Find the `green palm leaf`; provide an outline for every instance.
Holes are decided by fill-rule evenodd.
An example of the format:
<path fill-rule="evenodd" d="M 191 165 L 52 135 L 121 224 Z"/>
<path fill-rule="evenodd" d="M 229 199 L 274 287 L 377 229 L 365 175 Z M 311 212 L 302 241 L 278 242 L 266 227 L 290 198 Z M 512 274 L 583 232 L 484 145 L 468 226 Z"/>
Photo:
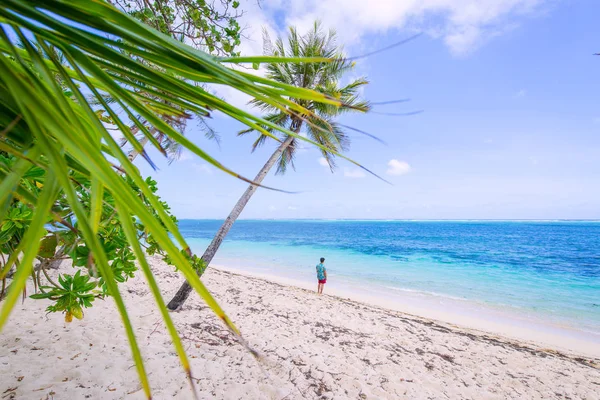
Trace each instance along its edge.
<path fill-rule="evenodd" d="M 189 376 L 189 363 L 137 240 L 133 217 L 139 220 L 206 303 L 240 339 L 239 332 L 199 279 L 189 257 L 189 247 L 169 214 L 108 130 L 116 128 L 126 137 L 136 151 L 144 151 L 138 139 L 145 138 L 165 155 L 166 149 L 153 133 L 158 132 L 227 174 L 257 184 L 229 169 L 181 134 L 156 114 L 185 118 L 193 113 L 205 115 L 211 110 L 220 111 L 267 137 L 289 136 L 311 143 L 328 154 L 339 155 L 337 148 L 328 141 L 309 139 L 286 127 L 282 122 L 294 116 L 306 119 L 311 125 L 326 130 L 333 126 L 308 104 L 322 104 L 335 109 L 368 107 L 344 102 L 345 96 L 296 87 L 290 79 L 277 82 L 228 68 L 220 63 L 275 62 L 282 76 L 303 67 L 293 63 L 305 57 L 320 65 L 338 62 L 319 55 L 297 52 L 292 60 L 276 60 L 271 57 L 217 59 L 151 29 L 100 0 L 80 2 L 61 0 L 0 0 L 0 149 L 19 158 L 9 169 L 0 170 L 0 224 L 4 221 L 11 202 L 18 200 L 35 209 L 31 223 L 19 245 L 2 269 L 0 279 L 20 257 L 13 283 L 0 312 L 0 328 L 4 325 L 32 269 L 46 222 L 63 218 L 50 208 L 63 195 L 78 225 L 71 228 L 79 232 L 91 252 L 93 263 L 106 284 L 107 291 L 114 299 L 131 346 L 132 353 L 146 396 L 151 396 L 149 383 L 134 332 L 113 271 L 98 235 L 105 194 L 114 197 L 114 210 L 120 215 L 126 237 L 151 288 L 183 366 Z M 277 119 L 263 118 L 238 109 L 201 88 L 208 83 L 230 86 L 249 95 L 277 112 Z M 45 181 L 41 191 L 25 183 L 24 175 L 33 165 L 45 171 Z M 84 181 L 91 182 L 90 205 L 86 206 L 77 191 Z M 140 191 L 136 191 L 122 179 L 124 173 Z M 139 128 L 138 138 L 130 131 L 130 125 Z M 140 95 L 140 89 L 152 96 Z M 151 205 L 152 213 L 142 199 Z M 17 37 L 23 46 L 16 46 Z M 110 118 L 110 128 L 104 118 Z"/>

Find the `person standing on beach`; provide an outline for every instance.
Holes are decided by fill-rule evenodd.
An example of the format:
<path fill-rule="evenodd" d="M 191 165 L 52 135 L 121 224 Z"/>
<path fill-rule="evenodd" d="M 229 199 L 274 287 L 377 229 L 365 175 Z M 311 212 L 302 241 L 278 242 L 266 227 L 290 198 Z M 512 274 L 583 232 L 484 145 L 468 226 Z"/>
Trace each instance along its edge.
<path fill-rule="evenodd" d="M 323 292 L 324 284 L 326 283 L 327 277 L 327 272 L 325 266 L 322 264 L 325 262 L 325 258 L 320 258 L 320 262 L 316 267 L 317 276 L 318 282 L 318 294 L 322 294 Z"/>

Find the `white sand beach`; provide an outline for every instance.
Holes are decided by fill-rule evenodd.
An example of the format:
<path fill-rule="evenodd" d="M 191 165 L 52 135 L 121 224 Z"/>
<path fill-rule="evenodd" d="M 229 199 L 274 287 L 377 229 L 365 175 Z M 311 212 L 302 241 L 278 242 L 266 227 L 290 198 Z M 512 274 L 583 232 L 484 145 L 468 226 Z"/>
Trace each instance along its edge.
<path fill-rule="evenodd" d="M 595 356 L 597 349 L 569 353 L 391 310 L 330 295 L 318 296 L 314 291 L 209 268 L 203 280 L 240 329 L 248 342 L 261 356 L 260 362 L 241 346 L 197 296 L 192 295 L 181 311 L 171 313 L 189 354 L 199 397 L 203 399 L 439 399 L 600 399 L 600 359 Z M 28 299 L 14 309 L 9 323 L 0 335 L 0 395 L 2 399 L 99 399 L 144 398 L 122 326 L 111 299 L 96 301 L 83 320 L 66 324 L 62 315 L 45 313 L 46 301 Z M 146 362 L 154 398 L 194 398 L 143 277 L 137 277 L 121 286 Z M 153 268 L 166 299 L 173 293 L 181 282 L 179 274 L 156 258 L 152 260 Z"/>

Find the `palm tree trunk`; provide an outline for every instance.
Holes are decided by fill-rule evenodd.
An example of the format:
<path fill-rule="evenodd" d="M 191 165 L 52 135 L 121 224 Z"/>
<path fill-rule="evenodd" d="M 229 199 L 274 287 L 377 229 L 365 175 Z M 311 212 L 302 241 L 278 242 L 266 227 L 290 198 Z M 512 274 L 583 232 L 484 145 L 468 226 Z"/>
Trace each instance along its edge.
<path fill-rule="evenodd" d="M 240 198 L 218 231 L 210 244 L 205 251 L 201 258 L 207 266 L 209 265 L 231 227 L 245 207 L 256 190 L 257 186 L 251 184 Z M 293 141 L 295 137 L 290 136 L 279 146 L 256 176 L 254 182 L 260 184 L 271 169 L 275 164 L 283 152 Z M 187 281 L 185 281 L 173 298 L 167 305 L 168 309 L 175 310 L 182 306 L 193 289 Z"/>
<path fill-rule="evenodd" d="M 134 148 L 129 152 L 128 157 L 130 162 L 133 162 L 136 157 L 141 153 Z M 142 147 L 143 149 L 147 143 L 149 140 L 150 139 L 146 136 L 144 136 L 139 142 Z"/>

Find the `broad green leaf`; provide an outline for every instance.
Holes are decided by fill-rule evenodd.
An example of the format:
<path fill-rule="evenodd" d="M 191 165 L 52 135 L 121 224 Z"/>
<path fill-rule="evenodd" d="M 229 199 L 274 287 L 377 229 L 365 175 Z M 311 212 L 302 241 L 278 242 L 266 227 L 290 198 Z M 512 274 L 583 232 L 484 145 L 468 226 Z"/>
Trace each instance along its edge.
<path fill-rule="evenodd" d="M 0 330 L 3 328 L 17 300 L 26 284 L 26 280 L 33 270 L 33 262 L 40 246 L 40 238 L 45 232 L 44 226 L 47 214 L 58 192 L 58 186 L 57 181 L 51 173 L 47 178 L 47 183 L 38 202 L 38 206 L 35 212 L 31 223 L 16 251 L 17 254 L 23 252 L 23 257 L 20 262 L 7 295 L 0 310 Z"/>
<path fill-rule="evenodd" d="M 54 256 L 56 251 L 56 248 L 58 244 L 57 236 L 54 234 L 52 234 L 47 236 L 42 240 L 40 244 L 40 248 L 38 252 L 38 256 L 44 258 L 50 258 Z"/>

